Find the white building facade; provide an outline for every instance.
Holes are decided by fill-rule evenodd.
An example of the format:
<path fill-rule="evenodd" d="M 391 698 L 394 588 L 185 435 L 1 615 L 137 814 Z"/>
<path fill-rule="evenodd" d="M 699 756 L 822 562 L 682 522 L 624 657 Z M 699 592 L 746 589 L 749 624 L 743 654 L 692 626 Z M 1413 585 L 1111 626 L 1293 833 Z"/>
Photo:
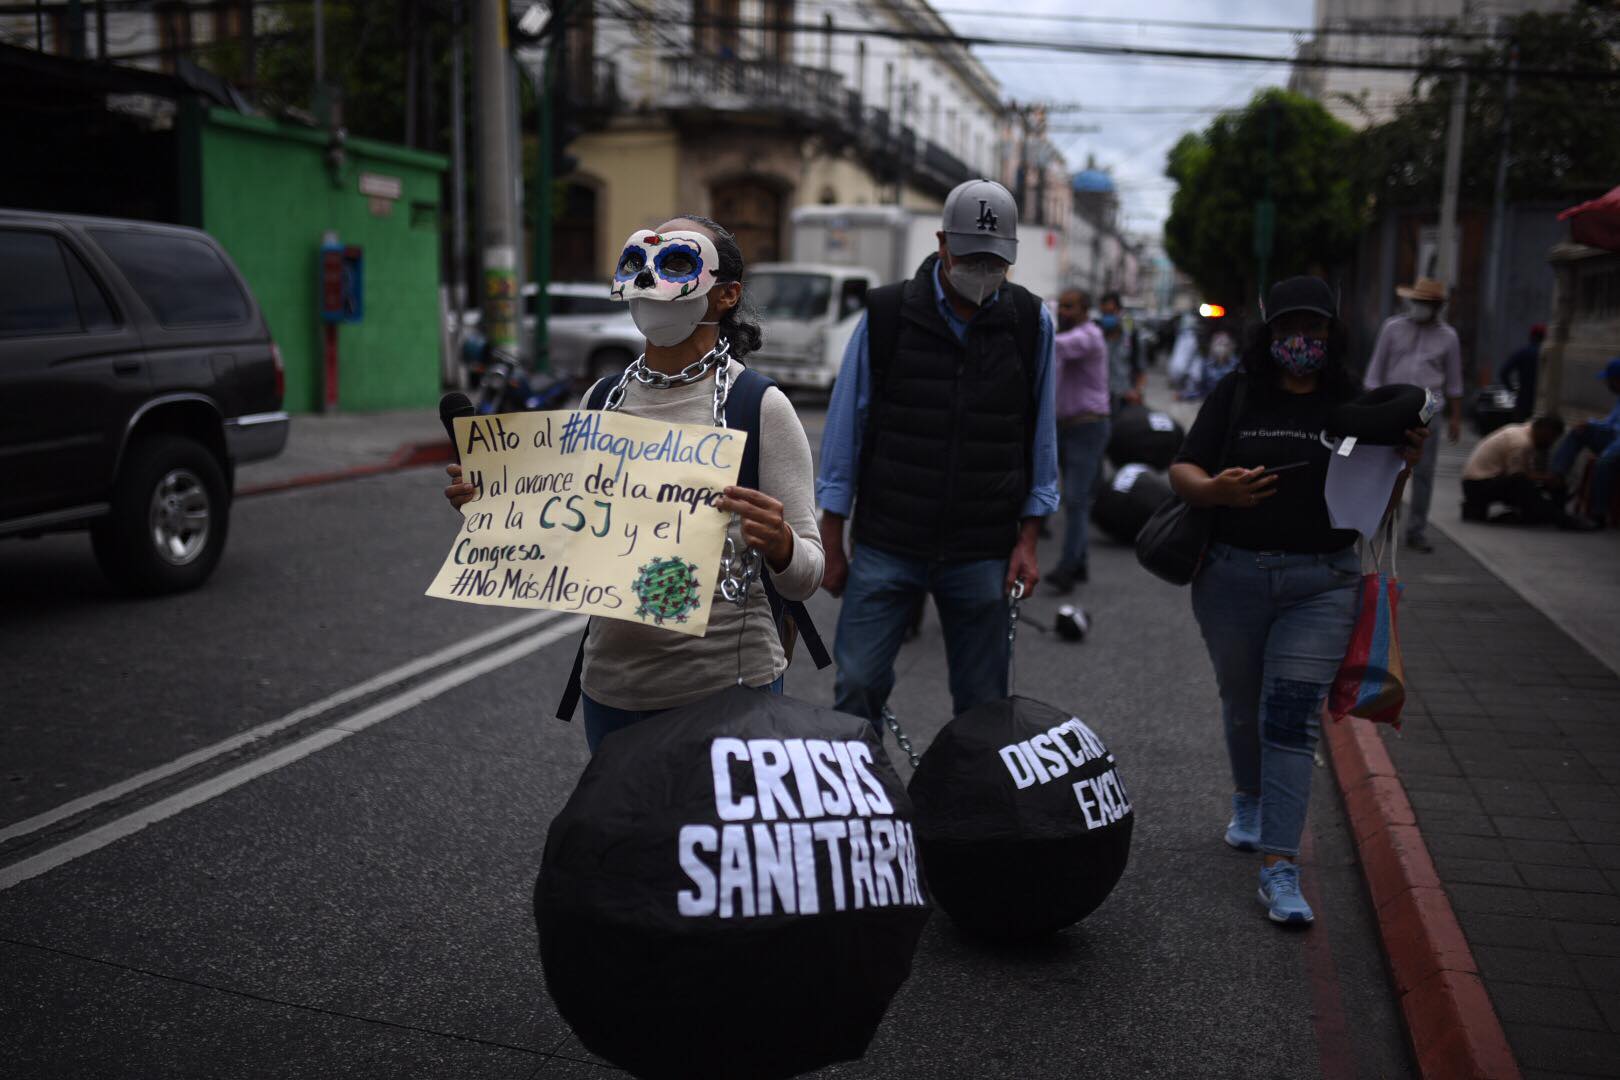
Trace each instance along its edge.
<path fill-rule="evenodd" d="M 1464 25 L 1476 32 L 1491 31 L 1498 20 L 1532 12 L 1555 12 L 1571 9 L 1572 0 L 1315 0 L 1314 37 L 1300 46 L 1300 58 L 1403 63 L 1417 63 L 1443 36 L 1423 37 L 1424 30 L 1439 35 Z M 1358 129 L 1386 122 L 1411 91 L 1415 72 L 1295 65 L 1289 88 L 1318 100 L 1336 117 Z"/>

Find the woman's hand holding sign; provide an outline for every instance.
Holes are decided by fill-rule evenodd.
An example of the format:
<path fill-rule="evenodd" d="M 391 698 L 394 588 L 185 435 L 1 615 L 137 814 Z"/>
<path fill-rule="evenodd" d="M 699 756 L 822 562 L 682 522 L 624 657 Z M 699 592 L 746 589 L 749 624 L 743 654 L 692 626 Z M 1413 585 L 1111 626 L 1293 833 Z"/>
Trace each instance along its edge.
<path fill-rule="evenodd" d="M 449 464 L 446 470 L 451 479 L 451 483 L 444 488 L 444 495 L 453 507 L 458 510 L 464 505 L 477 497 L 478 492 L 475 486 L 462 480 L 463 470 L 461 464 Z"/>
<path fill-rule="evenodd" d="M 721 512 L 738 515 L 741 519 L 743 539 L 747 546 L 759 550 L 764 556 L 772 570 L 781 571 L 787 567 L 793 552 L 793 532 L 784 519 L 783 505 L 780 501 L 757 490 L 735 486 L 729 486 L 724 489 L 724 496 L 716 505 Z"/>

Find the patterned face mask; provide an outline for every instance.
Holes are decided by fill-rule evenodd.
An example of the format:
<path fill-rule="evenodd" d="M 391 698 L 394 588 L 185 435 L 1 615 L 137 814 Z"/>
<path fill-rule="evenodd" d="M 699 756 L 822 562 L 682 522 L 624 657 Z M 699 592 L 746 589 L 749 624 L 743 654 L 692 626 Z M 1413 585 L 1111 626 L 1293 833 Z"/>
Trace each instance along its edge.
<path fill-rule="evenodd" d="M 1272 359 L 1285 371 L 1296 376 L 1305 376 L 1317 372 L 1324 364 L 1327 352 L 1325 339 L 1294 335 L 1279 341 L 1272 341 L 1270 348 Z"/>

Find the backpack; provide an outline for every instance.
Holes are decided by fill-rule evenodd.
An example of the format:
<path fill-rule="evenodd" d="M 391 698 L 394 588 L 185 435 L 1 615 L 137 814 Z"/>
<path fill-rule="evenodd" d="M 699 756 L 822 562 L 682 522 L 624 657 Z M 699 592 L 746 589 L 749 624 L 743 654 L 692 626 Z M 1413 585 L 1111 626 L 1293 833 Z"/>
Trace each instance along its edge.
<path fill-rule="evenodd" d="M 746 431 L 748 435 L 739 471 L 738 486 L 757 489 L 759 484 L 760 415 L 763 397 L 768 390 L 776 385 L 770 378 L 745 367 L 732 384 L 725 405 L 726 427 Z M 794 636 L 802 637 L 818 670 L 829 666 L 831 658 L 803 602 L 784 599 L 772 583 L 769 567 L 762 562 L 760 580 L 770 606 L 773 622 L 790 661 Z M 568 682 L 556 713 L 560 720 L 571 720 L 581 694 L 581 679 L 587 626 L 579 645 Z M 584 408 L 595 410 L 602 409 L 615 382 L 612 377 L 597 381 L 589 393 Z"/>

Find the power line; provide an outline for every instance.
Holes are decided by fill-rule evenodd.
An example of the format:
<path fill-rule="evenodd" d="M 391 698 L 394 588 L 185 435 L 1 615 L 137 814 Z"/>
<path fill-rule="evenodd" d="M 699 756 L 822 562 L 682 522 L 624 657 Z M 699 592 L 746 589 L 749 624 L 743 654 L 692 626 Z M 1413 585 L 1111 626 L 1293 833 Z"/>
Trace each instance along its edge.
<path fill-rule="evenodd" d="M 763 21 L 721 18 L 696 17 L 689 19 L 660 19 L 664 26 L 677 25 L 700 29 L 755 30 L 907 40 L 962 47 L 979 46 L 1090 55 L 1119 56 L 1205 62 L 1277 65 L 1290 64 L 1297 67 L 1353 69 L 1452 75 L 1463 73 L 1490 77 L 1506 75 L 1504 66 L 1470 63 L 1450 64 L 1432 60 L 1406 62 L 1303 56 L 1291 57 L 1180 48 L 1165 48 L 1072 41 L 1049 41 L 921 31 L 859 28 L 809 24 L 777 20 Z M 1620 81 L 1620 71 L 1559 68 L 1520 68 L 1516 72 L 1517 78 L 1551 78 L 1591 82 Z M 652 16 L 598 15 L 607 20 L 642 22 Z"/>

